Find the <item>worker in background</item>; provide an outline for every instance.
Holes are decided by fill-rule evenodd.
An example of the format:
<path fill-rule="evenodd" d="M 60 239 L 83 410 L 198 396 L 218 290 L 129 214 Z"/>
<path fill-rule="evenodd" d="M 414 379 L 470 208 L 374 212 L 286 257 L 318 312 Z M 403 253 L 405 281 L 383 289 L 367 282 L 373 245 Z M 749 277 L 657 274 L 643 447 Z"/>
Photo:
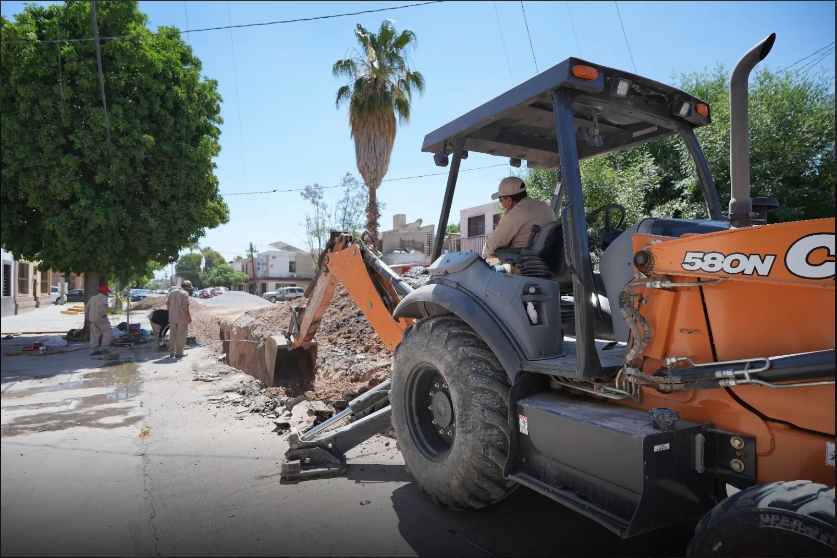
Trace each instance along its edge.
<path fill-rule="evenodd" d="M 175 290 L 170 293 L 167 299 L 167 307 L 169 315 L 170 332 L 169 337 L 169 347 L 170 357 L 179 358 L 183 358 L 186 340 L 188 336 L 188 326 L 192 321 L 189 310 L 190 298 L 190 294 L 192 290 L 192 285 L 190 281 L 184 280 L 181 284 L 181 288 Z"/>
<path fill-rule="evenodd" d="M 91 297 L 85 305 L 85 318 L 89 321 L 90 340 L 89 344 L 91 357 L 109 352 L 108 348 L 111 342 L 112 334 L 112 330 L 110 322 L 108 318 L 108 294 L 112 291 L 106 286 L 99 288 L 99 293 Z M 101 348 L 99 344 L 101 335 Z"/>
<path fill-rule="evenodd" d="M 157 309 L 150 314 L 149 318 L 153 332 L 157 339 L 160 351 L 168 349 L 164 343 L 164 337 L 170 328 L 169 319 L 169 310 Z"/>
<path fill-rule="evenodd" d="M 507 177 L 501 181 L 497 192 L 492 195 L 492 199 L 497 199 L 504 209 L 504 213 L 495 229 L 485 245 L 483 256 L 486 260 L 496 257 L 495 251 L 502 248 L 522 248 L 526 246 L 533 225 L 543 226 L 557 218 L 549 204 L 528 197 L 525 183 L 518 177 Z M 506 273 L 519 274 L 518 265 L 502 264 Z"/>

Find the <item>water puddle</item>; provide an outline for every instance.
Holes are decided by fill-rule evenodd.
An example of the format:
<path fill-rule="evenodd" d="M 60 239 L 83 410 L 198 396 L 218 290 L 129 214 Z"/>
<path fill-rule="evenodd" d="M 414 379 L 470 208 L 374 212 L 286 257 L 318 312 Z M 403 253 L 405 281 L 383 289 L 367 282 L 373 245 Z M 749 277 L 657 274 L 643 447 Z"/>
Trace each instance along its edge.
<path fill-rule="evenodd" d="M 131 399 L 141 394 L 142 382 L 137 364 L 132 362 L 125 362 L 102 371 L 70 376 L 72 380 L 56 385 L 23 388 L 3 395 L 1 399 L 24 403 L 5 406 L 3 410 L 4 420 L 0 437 L 7 437 L 46 431 L 62 430 L 77 426 L 104 428 L 122 427 L 137 422 L 141 417 L 136 406 L 114 405 Z M 39 395 L 68 391 L 66 399 L 50 402 L 38 401 Z M 105 393 L 90 395 L 83 394 L 90 388 L 112 388 Z M 26 414 L 35 409 L 50 409 L 41 413 Z M 27 404 L 24 398 L 31 398 L 31 403 Z"/>

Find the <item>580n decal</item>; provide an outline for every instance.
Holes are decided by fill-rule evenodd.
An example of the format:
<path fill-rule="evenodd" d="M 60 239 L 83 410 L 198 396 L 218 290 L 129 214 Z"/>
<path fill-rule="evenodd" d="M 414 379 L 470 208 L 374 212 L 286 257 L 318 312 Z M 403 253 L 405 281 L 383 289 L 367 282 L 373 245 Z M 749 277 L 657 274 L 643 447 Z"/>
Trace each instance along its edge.
<path fill-rule="evenodd" d="M 788 271 L 795 276 L 808 279 L 826 279 L 835 277 L 835 233 L 820 233 L 805 236 L 795 241 L 788 250 L 784 259 Z M 680 267 L 687 271 L 701 271 L 709 273 L 718 273 L 769 276 L 778 255 L 745 254 L 741 253 L 723 254 L 719 252 L 706 252 L 688 251 Z M 818 257 L 812 257 L 818 251 L 827 251 Z"/>

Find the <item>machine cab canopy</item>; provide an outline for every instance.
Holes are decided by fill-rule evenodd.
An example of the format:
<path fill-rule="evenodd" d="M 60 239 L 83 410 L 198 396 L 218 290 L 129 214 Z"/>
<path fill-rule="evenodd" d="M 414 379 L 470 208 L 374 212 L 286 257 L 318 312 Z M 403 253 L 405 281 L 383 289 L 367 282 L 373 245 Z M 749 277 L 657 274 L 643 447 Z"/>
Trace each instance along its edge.
<path fill-rule="evenodd" d="M 559 167 L 558 146 L 552 96 L 555 91 L 565 87 L 573 90 L 573 120 L 579 160 L 624 149 L 710 123 L 711 116 L 708 104 L 682 91 L 643 77 L 573 58 L 569 58 L 432 132 L 425 136 L 422 152 L 452 154 L 456 138 L 465 138 L 464 150 L 501 156 L 526 161 L 529 168 L 555 168 Z"/>

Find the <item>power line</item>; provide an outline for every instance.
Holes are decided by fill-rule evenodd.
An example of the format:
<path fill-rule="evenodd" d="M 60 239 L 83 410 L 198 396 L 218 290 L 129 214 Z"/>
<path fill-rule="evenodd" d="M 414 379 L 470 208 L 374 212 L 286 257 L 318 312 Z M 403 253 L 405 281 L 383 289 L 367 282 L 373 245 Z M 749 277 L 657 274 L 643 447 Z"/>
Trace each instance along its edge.
<path fill-rule="evenodd" d="M 225 196 L 250 195 L 262 194 L 283 193 L 305 191 L 305 188 L 297 188 L 295 189 L 285 189 L 283 190 L 277 189 L 265 191 L 245 192 L 238 192 L 223 194 L 220 195 Z M 449 173 L 447 172 L 441 172 L 422 175 L 385 179 L 381 181 L 383 182 L 408 180 L 435 176 L 446 175 Z M 460 170 L 460 173 L 493 168 L 508 165 L 504 162 L 503 164 L 499 164 Z M 321 186 L 320 189 L 326 189 L 339 188 L 345 186 L 342 184 L 327 186 Z"/>
<path fill-rule="evenodd" d="M 234 47 L 233 34 L 231 20 L 231 8 L 230 1 L 228 0 L 228 14 L 230 25 L 230 37 L 232 50 L 234 69 L 234 77 L 236 96 L 240 137 L 242 153 L 243 174 L 244 178 L 245 188 L 247 185 L 246 162 L 246 155 L 243 140 L 243 131 L 240 107 L 240 100 L 237 79 L 237 67 Z"/>
<path fill-rule="evenodd" d="M 632 53 L 622 20 L 620 11 L 619 10 L 618 3 L 614 0 L 614 3 L 616 7 L 619 18 L 620 23 L 629 53 L 632 63 L 635 75 L 637 72 L 638 74 Z"/>
<path fill-rule="evenodd" d="M 582 56 L 580 46 L 577 35 L 572 16 L 570 9 L 569 3 L 570 2 L 566 1 L 566 5 L 570 19 L 573 32 L 579 53 L 579 56 Z"/>
<path fill-rule="evenodd" d="M 823 47 L 806 56 L 787 66 L 778 71 L 777 74 L 788 70 L 794 66 L 807 59 L 826 49 L 835 45 L 835 41 L 832 41 L 830 44 Z"/>
<path fill-rule="evenodd" d="M 496 4 L 496 0 L 493 3 L 496 16 L 497 16 L 498 26 L 500 31 L 501 39 L 504 50 L 510 76 L 513 86 L 515 85 L 509 58 L 505 42 L 499 15 Z"/>
<path fill-rule="evenodd" d="M 523 1 L 521 0 L 520 3 L 523 14 L 527 32 L 530 44 L 530 49 L 531 49 L 536 69 L 536 73 L 539 73 L 538 66 L 536 60 L 529 29 L 524 7 L 523 5 Z"/>
<path fill-rule="evenodd" d="M 433 0 L 425 2 L 347 13 L 275 21 L 214 27 L 191 30 L 190 33 L 222 30 L 232 28 L 240 28 L 286 24 L 355 16 L 359 15 L 382 12 L 441 3 L 447 0 Z M 93 41 L 93 38 L 81 38 L 79 39 L 44 40 L 36 40 L 26 41 L 22 40 L 12 41 L 2 41 L 0 44 L 44 44 L 58 42 L 82 42 Z M 141 34 L 100 37 L 101 41 L 107 40 L 139 38 L 161 35 L 179 34 L 179 30 L 172 31 L 160 31 Z"/>
<path fill-rule="evenodd" d="M 832 48 L 823 53 L 822 55 L 815 59 L 811 62 L 799 69 L 800 75 L 805 75 L 811 70 L 820 62 L 826 58 L 834 54 L 835 50 L 836 49 Z"/>

